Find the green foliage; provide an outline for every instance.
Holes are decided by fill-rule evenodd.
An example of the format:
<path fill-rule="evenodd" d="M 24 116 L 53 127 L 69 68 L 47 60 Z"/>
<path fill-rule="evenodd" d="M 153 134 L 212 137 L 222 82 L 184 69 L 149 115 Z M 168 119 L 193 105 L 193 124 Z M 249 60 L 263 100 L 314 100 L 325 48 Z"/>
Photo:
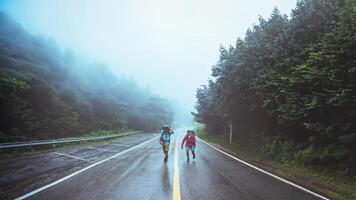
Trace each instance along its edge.
<path fill-rule="evenodd" d="M 0 134 L 0 141 L 32 139 L 42 139 L 74 136 L 100 130 L 117 130 L 132 129 L 150 131 L 159 129 L 161 125 L 171 123 L 173 115 L 171 106 L 167 100 L 139 87 L 134 81 L 123 76 L 118 77 L 109 70 L 105 65 L 98 63 L 93 63 L 77 58 L 71 50 L 61 51 L 53 40 L 30 35 L 20 26 L 9 19 L 4 14 L 0 13 Z"/>
<path fill-rule="evenodd" d="M 262 167 L 266 167 L 266 170 L 272 170 L 273 173 L 278 175 L 300 183 L 301 184 L 305 183 L 319 191 L 321 191 L 333 199 L 356 199 L 356 181 L 355 177 L 349 177 L 350 171 L 344 167 L 343 170 L 336 171 L 335 169 L 326 168 L 320 165 L 316 168 L 312 165 L 307 165 L 297 161 L 295 157 L 303 154 L 297 151 L 302 151 L 302 147 L 291 142 L 287 141 L 282 142 L 276 138 L 272 141 L 262 146 L 249 146 L 245 148 L 237 144 L 229 144 L 229 140 L 221 135 L 211 134 L 202 128 L 200 129 L 196 129 L 197 135 L 202 139 L 210 143 L 217 144 L 221 147 L 235 153 L 240 158 L 252 164 Z M 312 154 L 318 155 L 314 153 L 315 149 L 309 149 L 303 152 L 307 158 Z"/>
<path fill-rule="evenodd" d="M 1 81 L 3 85 L 7 85 L 7 87 L 11 87 L 12 90 L 25 90 L 30 89 L 30 87 L 26 82 L 19 80 L 15 78 L 9 77 L 0 77 L 0 83 Z"/>
<path fill-rule="evenodd" d="M 228 131 L 228 121 L 232 120 L 235 141 L 244 146 L 254 145 L 265 146 L 266 154 L 277 159 L 293 159 L 308 165 L 345 169 L 351 173 L 356 173 L 355 137 L 356 131 L 356 49 L 356 2 L 352 0 L 333 1 L 329 0 L 322 1 L 302 0 L 292 12 L 291 18 L 281 15 L 276 8 L 268 20 L 260 19 L 258 24 L 248 30 L 244 39 L 238 39 L 235 46 L 228 49 L 220 48 L 220 60 L 212 69 L 213 81 L 197 91 L 196 120 L 206 124 L 208 130 L 217 133 L 222 133 Z M 293 146 L 292 150 L 283 148 L 288 146 Z M 283 154 L 293 151 L 297 154 Z"/>

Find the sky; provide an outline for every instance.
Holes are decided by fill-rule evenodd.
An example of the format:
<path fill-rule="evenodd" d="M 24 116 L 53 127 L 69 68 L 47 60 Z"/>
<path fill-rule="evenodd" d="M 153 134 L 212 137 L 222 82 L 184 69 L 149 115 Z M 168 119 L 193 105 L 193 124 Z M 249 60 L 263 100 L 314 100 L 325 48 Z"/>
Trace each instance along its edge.
<path fill-rule="evenodd" d="M 226 46 L 233 45 L 238 37 L 243 37 L 247 29 L 257 22 L 259 16 L 267 18 L 276 6 L 283 13 L 288 14 L 295 7 L 297 0 L 158 0 L 36 0 L 0 0 L 0 10 L 22 25 L 29 32 L 36 35 L 42 35 L 53 38 L 62 48 L 70 48 L 75 52 L 92 60 L 105 63 L 110 67 L 113 72 L 133 78 L 143 87 L 149 87 L 153 92 L 175 100 L 188 115 L 194 109 L 196 89 L 207 83 L 211 73 L 211 67 L 218 61 L 220 45 Z"/>

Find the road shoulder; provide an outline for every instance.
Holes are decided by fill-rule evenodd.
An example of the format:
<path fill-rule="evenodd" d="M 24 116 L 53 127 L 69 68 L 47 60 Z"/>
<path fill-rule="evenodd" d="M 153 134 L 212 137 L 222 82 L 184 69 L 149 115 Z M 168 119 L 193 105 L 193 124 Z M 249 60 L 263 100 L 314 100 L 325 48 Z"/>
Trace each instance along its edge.
<path fill-rule="evenodd" d="M 340 186 L 330 181 L 321 180 L 317 177 L 310 176 L 297 168 L 292 168 L 294 167 L 284 165 L 280 163 L 276 162 L 260 160 L 256 159 L 252 156 L 240 151 L 233 149 L 223 142 L 218 140 L 203 136 L 202 139 L 217 148 L 235 157 L 255 166 L 272 174 L 274 174 L 286 180 L 301 186 L 305 188 L 328 198 L 333 199 L 344 199 L 344 195 L 340 195 L 341 190 L 345 190 L 344 185 Z M 351 197 L 346 199 L 352 199 L 354 197 L 350 196 Z M 348 189 L 351 191 L 353 189 Z"/>

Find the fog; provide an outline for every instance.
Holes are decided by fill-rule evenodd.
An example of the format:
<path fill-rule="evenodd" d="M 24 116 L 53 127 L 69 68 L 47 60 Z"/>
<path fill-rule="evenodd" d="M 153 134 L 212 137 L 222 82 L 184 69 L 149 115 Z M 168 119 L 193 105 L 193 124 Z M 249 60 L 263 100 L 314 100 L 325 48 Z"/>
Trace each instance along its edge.
<path fill-rule="evenodd" d="M 240 0 L 212 1 L 201 0 L 195 1 L 182 0 L 172 1 L 157 0 L 153 1 L 134 0 L 126 1 L 104 0 L 100 1 L 80 0 L 76 1 L 68 0 L 55 1 L 39 0 L 10 0 L 1 2 L 0 10 L 22 25 L 26 30 L 33 34 L 51 37 L 63 48 L 69 48 L 78 54 L 90 59 L 105 63 L 114 72 L 134 79 L 141 87 L 149 87 L 152 91 L 176 102 L 179 106 L 178 118 L 188 122 L 191 118 L 190 112 L 194 109 L 196 89 L 207 82 L 210 76 L 210 69 L 218 60 L 220 45 L 233 45 L 237 38 L 243 36 L 248 28 L 261 16 L 267 19 L 275 6 L 283 13 L 289 14 L 291 9 L 295 6 L 297 0 L 271 0 L 259 1 L 255 0 L 245 1 Z"/>

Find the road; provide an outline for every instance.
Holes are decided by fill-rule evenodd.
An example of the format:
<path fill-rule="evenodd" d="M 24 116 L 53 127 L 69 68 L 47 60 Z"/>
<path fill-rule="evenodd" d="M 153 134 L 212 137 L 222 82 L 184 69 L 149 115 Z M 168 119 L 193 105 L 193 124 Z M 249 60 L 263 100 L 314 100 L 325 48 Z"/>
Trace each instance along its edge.
<path fill-rule="evenodd" d="M 163 163 L 163 154 L 158 143 L 158 134 L 140 134 L 123 140 L 104 143 L 89 147 L 85 147 L 64 149 L 60 152 L 49 152 L 32 159 L 38 161 L 27 165 L 38 165 L 38 169 L 27 172 L 23 168 L 26 162 L 22 160 L 14 160 L 0 161 L 1 174 L 0 187 L 11 184 L 0 193 L 0 199 L 12 199 L 17 197 L 31 199 L 156 199 L 205 199 L 262 199 L 266 200 L 287 199 L 321 199 L 309 193 L 244 164 L 198 140 L 196 160 L 187 163 L 184 151 L 180 149 L 180 142 L 183 135 L 183 130 L 177 130 L 170 146 L 169 159 L 167 163 Z M 23 179 L 16 178 L 22 174 L 30 174 L 32 178 L 23 182 L 15 182 Z M 62 166 L 52 166 L 61 162 Z M 56 156 L 52 159 L 48 159 L 48 156 Z M 22 165 L 22 171 L 17 169 Z M 7 169 L 12 168 L 13 172 Z"/>

